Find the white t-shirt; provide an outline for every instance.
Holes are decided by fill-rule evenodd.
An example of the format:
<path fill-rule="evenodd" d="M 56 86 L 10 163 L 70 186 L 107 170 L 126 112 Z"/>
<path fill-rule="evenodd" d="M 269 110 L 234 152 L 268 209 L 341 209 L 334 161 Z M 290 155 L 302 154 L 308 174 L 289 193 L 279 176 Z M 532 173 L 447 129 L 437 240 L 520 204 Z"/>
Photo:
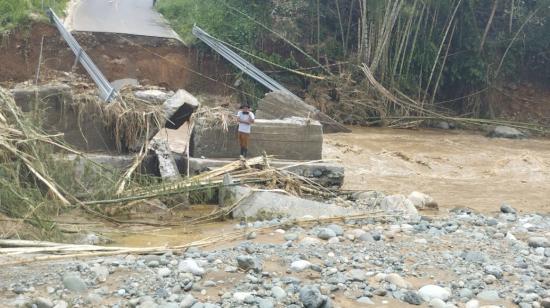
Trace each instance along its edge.
<path fill-rule="evenodd" d="M 238 111 L 237 116 L 239 119 L 239 120 L 243 121 L 254 120 L 255 118 L 253 112 L 249 111 L 249 113 L 244 115 L 242 111 Z M 243 123 L 239 123 L 238 131 L 241 132 L 246 133 L 250 133 L 251 131 L 251 125 L 249 124 Z"/>

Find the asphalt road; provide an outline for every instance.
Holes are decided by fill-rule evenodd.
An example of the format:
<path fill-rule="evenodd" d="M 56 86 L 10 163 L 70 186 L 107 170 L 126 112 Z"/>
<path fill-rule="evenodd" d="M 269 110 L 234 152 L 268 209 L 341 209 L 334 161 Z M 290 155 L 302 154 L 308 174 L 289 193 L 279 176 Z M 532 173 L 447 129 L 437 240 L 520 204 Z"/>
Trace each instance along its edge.
<path fill-rule="evenodd" d="M 153 9 L 153 0 L 79 0 L 69 9 L 69 15 L 64 24 L 72 31 L 100 32 L 115 33 L 138 35 L 167 38 L 174 38 L 180 40 L 179 36 L 174 32 L 162 16 L 157 11 Z"/>

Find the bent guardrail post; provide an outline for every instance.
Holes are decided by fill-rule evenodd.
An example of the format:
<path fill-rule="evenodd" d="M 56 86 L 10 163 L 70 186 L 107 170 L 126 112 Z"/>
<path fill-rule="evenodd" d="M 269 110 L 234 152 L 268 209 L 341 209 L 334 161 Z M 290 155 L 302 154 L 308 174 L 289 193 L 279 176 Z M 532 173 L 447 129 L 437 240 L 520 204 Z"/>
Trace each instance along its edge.
<path fill-rule="evenodd" d="M 205 31 L 198 26 L 194 25 L 192 29 L 192 34 L 209 46 L 230 62 L 236 66 L 245 73 L 272 91 L 282 91 L 294 97 L 299 100 L 301 99 L 272 78 L 267 75 L 259 69 L 233 51 L 219 40 L 205 32 Z"/>
<path fill-rule="evenodd" d="M 106 103 L 117 96 L 117 92 L 87 54 L 81 47 L 72 35 L 64 26 L 53 10 L 50 7 L 47 12 L 53 22 L 63 38 L 67 43 L 75 55 L 76 57 L 75 62 L 79 61 L 99 88 L 100 96 Z"/>

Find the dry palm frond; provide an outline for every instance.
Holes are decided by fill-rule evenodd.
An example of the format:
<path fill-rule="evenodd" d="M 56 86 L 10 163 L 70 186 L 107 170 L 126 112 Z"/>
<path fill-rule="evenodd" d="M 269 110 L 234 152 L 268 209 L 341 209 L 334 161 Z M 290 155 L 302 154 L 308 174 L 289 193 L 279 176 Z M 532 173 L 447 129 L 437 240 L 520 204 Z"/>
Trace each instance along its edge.
<path fill-rule="evenodd" d="M 65 107 L 74 111 L 78 116 L 79 123 L 83 123 L 86 121 L 101 121 L 106 132 L 112 132 L 112 138 L 115 142 L 118 151 L 123 151 L 130 149 L 139 149 L 147 140 L 151 138 L 153 133 L 163 127 L 166 121 L 161 104 L 152 104 L 135 97 L 132 91 L 122 91 L 117 100 L 107 104 L 96 95 L 91 92 L 76 94 L 73 99 L 74 100 Z"/>

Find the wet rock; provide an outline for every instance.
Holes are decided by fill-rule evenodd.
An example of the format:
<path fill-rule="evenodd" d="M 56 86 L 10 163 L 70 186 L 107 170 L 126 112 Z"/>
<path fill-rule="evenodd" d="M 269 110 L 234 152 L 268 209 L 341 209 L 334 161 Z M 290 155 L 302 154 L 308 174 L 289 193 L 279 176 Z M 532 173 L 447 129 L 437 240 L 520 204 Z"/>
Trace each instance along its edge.
<path fill-rule="evenodd" d="M 280 287 L 278 286 L 276 286 L 271 289 L 272 295 L 275 299 L 280 300 L 284 299 L 287 295 L 285 291 Z"/>
<path fill-rule="evenodd" d="M 461 256 L 465 261 L 473 263 L 483 263 L 487 261 L 487 257 L 482 252 L 476 251 L 468 251 L 462 253 Z"/>
<path fill-rule="evenodd" d="M 414 191 L 406 198 L 411 201 L 414 206 L 419 210 L 423 210 L 427 209 L 436 210 L 438 209 L 438 205 L 431 196 L 428 195 L 420 192 Z"/>
<path fill-rule="evenodd" d="M 304 260 L 293 261 L 290 267 L 291 270 L 296 272 L 300 272 L 310 268 L 312 264 L 308 261 Z"/>
<path fill-rule="evenodd" d="M 247 297 L 251 296 L 253 294 L 249 292 L 235 292 L 232 297 L 234 300 L 240 303 L 243 303 Z"/>
<path fill-rule="evenodd" d="M 107 267 L 98 265 L 91 267 L 91 271 L 95 274 L 96 278 L 99 282 L 105 282 L 107 279 L 109 275 L 109 271 Z"/>
<path fill-rule="evenodd" d="M 304 237 L 300 242 L 301 245 L 307 246 L 311 246 L 321 244 L 321 241 L 319 239 L 310 237 Z"/>
<path fill-rule="evenodd" d="M 158 260 L 152 260 L 148 262 L 147 261 L 147 266 L 150 267 L 154 268 L 159 266 L 160 264 Z"/>
<path fill-rule="evenodd" d="M 254 270 L 256 272 L 261 272 L 262 268 L 262 266 L 260 260 L 256 257 L 251 256 L 247 255 L 242 255 L 237 257 L 237 259 L 238 267 L 246 271 L 250 270 Z"/>
<path fill-rule="evenodd" d="M 171 270 L 169 268 L 165 267 L 161 268 L 159 268 L 157 272 L 158 276 L 161 277 L 167 277 L 171 275 Z"/>
<path fill-rule="evenodd" d="M 424 300 L 429 302 L 430 301 L 435 298 L 438 298 L 444 301 L 446 301 L 450 298 L 451 294 L 448 290 L 439 286 L 435 285 L 426 285 L 421 288 L 418 292 L 418 293 Z"/>
<path fill-rule="evenodd" d="M 493 138 L 502 138 L 517 139 L 521 139 L 526 138 L 526 135 L 517 129 L 515 128 L 504 126 L 498 126 L 496 127 L 495 127 L 489 132 L 487 136 Z"/>
<path fill-rule="evenodd" d="M 54 306 L 53 302 L 49 299 L 47 298 L 39 297 L 33 300 L 33 306 L 36 305 L 36 308 L 50 308 L 54 307 Z"/>
<path fill-rule="evenodd" d="M 330 229 L 334 232 L 336 236 L 343 236 L 344 232 L 342 227 L 338 225 L 334 224 L 330 224 L 332 225 L 328 225 L 326 228 Z"/>
<path fill-rule="evenodd" d="M 403 297 L 403 301 L 413 305 L 421 305 L 423 301 L 421 297 L 417 292 L 409 291 L 405 293 Z"/>
<path fill-rule="evenodd" d="M 491 302 L 498 301 L 500 298 L 498 291 L 494 290 L 485 290 L 477 294 L 477 298 L 481 300 Z"/>
<path fill-rule="evenodd" d="M 88 288 L 85 282 L 80 276 L 78 273 L 67 273 L 63 278 L 63 284 L 65 288 L 73 292 L 78 292 L 76 293 L 84 292 Z"/>
<path fill-rule="evenodd" d="M 318 231 L 317 235 L 320 239 L 327 240 L 332 239 L 330 238 L 336 237 L 336 233 L 332 230 L 328 228 L 320 228 Z"/>
<path fill-rule="evenodd" d="M 357 301 L 359 304 L 366 305 L 375 305 L 375 303 L 368 297 L 365 296 L 358 298 Z"/>
<path fill-rule="evenodd" d="M 511 206 L 508 204 L 505 203 L 501 205 L 500 210 L 502 213 L 509 214 L 516 214 L 516 210 Z"/>
<path fill-rule="evenodd" d="M 474 299 L 469 301 L 465 304 L 465 308 L 479 308 L 480 306 L 480 302 L 477 300 Z"/>
<path fill-rule="evenodd" d="M 294 241 L 298 239 L 299 235 L 296 233 L 285 233 L 284 235 L 284 239 L 287 241 Z"/>
<path fill-rule="evenodd" d="M 359 281 L 361 282 L 367 280 L 367 274 L 364 270 L 358 269 L 352 269 L 348 272 L 348 276 L 349 280 L 355 281 Z"/>
<path fill-rule="evenodd" d="M 357 238 L 361 241 L 366 242 L 374 242 L 375 240 L 372 234 L 370 233 L 363 233 Z"/>
<path fill-rule="evenodd" d="M 536 248 L 541 247 L 545 248 L 546 247 L 550 247 L 550 241 L 544 237 L 530 237 L 528 240 L 528 245 L 531 247 Z"/>
<path fill-rule="evenodd" d="M 448 122 L 444 121 L 438 121 L 438 122 L 434 124 L 434 128 L 443 129 L 443 130 L 447 130 L 451 128 L 451 126 Z"/>
<path fill-rule="evenodd" d="M 94 233 L 89 233 L 85 235 L 80 239 L 76 241 L 77 244 L 90 245 L 103 245 L 107 244 L 112 243 L 112 240 L 102 235 Z"/>
<path fill-rule="evenodd" d="M 261 308 L 273 308 L 274 306 L 274 304 L 272 300 L 268 299 L 258 299 L 258 307 Z"/>
<path fill-rule="evenodd" d="M 433 308 L 447 308 L 447 307 L 446 303 L 442 300 L 438 298 L 434 298 L 429 302 L 429 306 Z"/>
<path fill-rule="evenodd" d="M 385 276 L 385 281 L 386 281 L 395 285 L 400 288 L 402 288 L 407 289 L 412 287 L 412 285 L 407 281 L 399 275 L 395 273 L 392 273 Z"/>
<path fill-rule="evenodd" d="M 180 307 L 183 308 L 189 308 L 193 306 L 196 302 L 196 299 L 190 294 L 186 294 L 185 296 L 180 303 Z"/>
<path fill-rule="evenodd" d="M 503 277 L 503 273 L 502 269 L 498 266 L 492 265 L 486 265 L 484 269 L 486 274 L 492 275 L 497 278 L 499 279 Z"/>
<path fill-rule="evenodd" d="M 101 303 L 103 300 L 102 296 L 98 294 L 94 293 L 91 293 L 87 295 L 85 300 L 87 304 L 93 305 L 92 306 L 101 304 Z"/>
<path fill-rule="evenodd" d="M 58 300 L 53 308 L 68 308 L 69 306 L 67 302 L 63 300 Z"/>
<path fill-rule="evenodd" d="M 189 258 L 180 262 L 178 266 L 178 271 L 186 273 L 190 273 L 196 276 L 201 276 L 206 272 L 203 268 L 199 266 L 195 260 Z"/>
<path fill-rule="evenodd" d="M 411 219 L 415 219 L 419 217 L 418 212 L 416 208 L 413 203 L 402 195 L 391 195 L 383 198 L 380 205 L 381 209 L 390 213 L 399 213 L 403 214 L 405 218 Z"/>
<path fill-rule="evenodd" d="M 300 289 L 299 296 L 300 300 L 305 308 L 328 308 L 332 307 L 330 299 L 326 296 L 322 295 L 318 288 L 313 286 L 305 286 Z"/>

